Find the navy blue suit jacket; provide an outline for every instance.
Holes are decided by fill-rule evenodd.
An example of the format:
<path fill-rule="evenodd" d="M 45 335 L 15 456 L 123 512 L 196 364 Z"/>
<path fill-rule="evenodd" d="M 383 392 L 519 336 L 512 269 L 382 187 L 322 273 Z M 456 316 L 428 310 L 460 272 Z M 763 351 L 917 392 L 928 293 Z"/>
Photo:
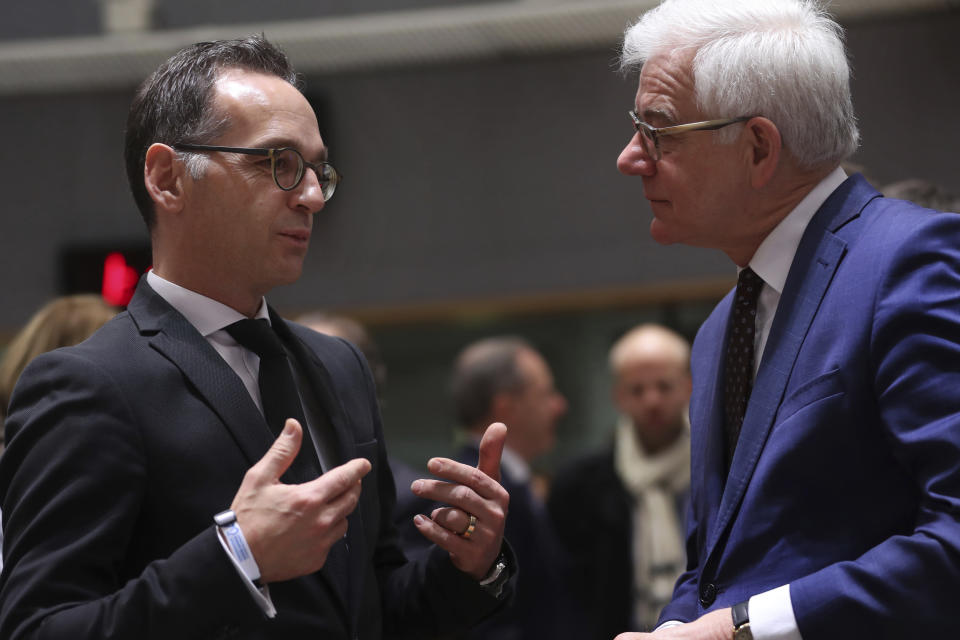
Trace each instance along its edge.
<path fill-rule="evenodd" d="M 414 564 L 399 549 L 392 519 L 395 497 L 373 383 L 361 354 L 348 343 L 283 321 L 271 311 L 273 325 L 300 365 L 335 434 L 338 464 L 362 455 L 373 465 L 363 482 L 359 504 L 349 518 L 349 585 L 341 586 L 324 571 L 269 586 L 279 614 L 269 621 L 256 605 L 220 545 L 211 517 L 229 506 L 247 469 L 262 457 L 274 439 L 240 379 L 188 321 L 142 281 L 128 308 L 82 345 L 42 355 L 27 368 L 16 387 L 7 424 L 8 449 L 0 462 L 0 494 L 5 530 L 3 571 L 0 575 L 0 637 L 5 639 L 208 638 L 380 638 L 386 636 L 430 637 L 442 630 L 461 629 L 500 605 L 471 578 L 454 568 L 445 551 L 435 548 Z"/>
<path fill-rule="evenodd" d="M 688 567 L 661 619 L 693 620 L 712 608 L 728 606 L 788 582 L 800 634 L 809 639 L 855 638 L 957 637 L 960 621 L 954 609 L 960 573 L 960 215 L 930 211 L 902 201 L 884 199 L 858 175 L 847 179 L 827 200 L 809 224 L 793 261 L 759 368 L 728 478 L 724 477 L 722 413 L 722 361 L 731 295 L 723 300 L 700 329 L 693 348 L 691 521 L 688 542 Z"/>

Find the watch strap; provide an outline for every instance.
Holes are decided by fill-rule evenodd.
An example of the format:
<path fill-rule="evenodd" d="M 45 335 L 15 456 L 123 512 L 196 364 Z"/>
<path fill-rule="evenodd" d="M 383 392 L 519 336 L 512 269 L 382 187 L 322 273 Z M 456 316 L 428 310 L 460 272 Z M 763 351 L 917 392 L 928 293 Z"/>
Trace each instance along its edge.
<path fill-rule="evenodd" d="M 505 553 L 502 550 L 495 561 L 493 566 L 486 576 L 479 582 L 481 589 L 496 598 L 500 598 L 504 587 L 513 573 L 509 569 L 509 562 Z"/>
<path fill-rule="evenodd" d="M 732 621 L 734 629 L 733 636 L 733 640 L 753 640 L 752 631 L 750 627 L 749 614 L 748 608 L 749 600 L 732 605 L 731 611 Z"/>
<path fill-rule="evenodd" d="M 732 610 L 732 619 L 734 628 L 738 628 L 744 624 L 749 622 L 748 606 L 749 600 L 733 605 Z"/>

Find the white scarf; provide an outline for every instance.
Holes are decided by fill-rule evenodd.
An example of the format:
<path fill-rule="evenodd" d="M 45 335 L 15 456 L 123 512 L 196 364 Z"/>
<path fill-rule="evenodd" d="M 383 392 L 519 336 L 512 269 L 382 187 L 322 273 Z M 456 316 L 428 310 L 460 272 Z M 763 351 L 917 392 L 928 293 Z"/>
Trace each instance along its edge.
<path fill-rule="evenodd" d="M 690 444 L 689 431 L 685 428 L 679 438 L 666 449 L 654 455 L 648 455 L 637 438 L 631 421 L 622 415 L 617 424 L 614 449 L 614 464 L 616 473 L 634 500 L 632 515 L 633 536 L 634 596 L 634 618 L 640 629 L 651 629 L 656 623 L 659 612 L 671 599 L 674 583 L 685 567 L 684 533 L 676 504 L 677 496 L 688 488 L 690 483 Z"/>

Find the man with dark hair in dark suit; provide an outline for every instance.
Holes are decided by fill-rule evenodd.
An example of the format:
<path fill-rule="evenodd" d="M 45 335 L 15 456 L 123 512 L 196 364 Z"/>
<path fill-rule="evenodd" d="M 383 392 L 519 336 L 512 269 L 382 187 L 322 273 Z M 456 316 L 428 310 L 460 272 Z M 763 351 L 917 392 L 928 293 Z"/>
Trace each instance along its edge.
<path fill-rule="evenodd" d="M 264 294 L 300 276 L 314 215 L 326 205 L 339 182 L 310 105 L 296 87 L 286 55 L 261 37 L 189 46 L 162 65 L 139 89 L 130 111 L 126 143 L 127 169 L 134 195 L 150 231 L 155 269 L 142 280 L 127 310 L 85 343 L 38 358 L 24 373 L 14 393 L 6 426 L 9 447 L 0 465 L 5 567 L 0 578 L 0 637 L 11 640 L 30 638 L 325 638 L 429 637 L 468 627 L 504 604 L 515 563 L 502 539 L 508 496 L 497 480 L 505 427 L 496 424 L 485 432 L 477 470 L 446 459 L 431 459 L 428 469 L 442 480 L 420 480 L 417 494 L 452 506 L 434 520 L 418 517 L 417 526 L 436 546 L 414 564 L 399 549 L 391 516 L 395 499 L 372 378 L 362 355 L 351 344 L 284 321 L 265 303 Z"/>
<path fill-rule="evenodd" d="M 551 370 L 543 356 L 526 341 L 515 336 L 496 336 L 476 341 L 465 347 L 457 357 L 451 379 L 451 389 L 458 422 L 466 431 L 467 442 L 456 456 L 462 463 L 473 466 L 482 455 L 479 447 L 485 424 L 494 421 L 506 423 L 509 431 L 502 458 L 502 483 L 512 496 L 506 533 L 524 568 L 512 607 L 483 623 L 470 634 L 471 638 L 495 640 L 525 640 L 529 638 L 550 638 L 556 640 L 578 637 L 567 623 L 569 610 L 566 601 L 569 587 L 561 581 L 565 559 L 529 465 L 554 447 L 558 421 L 567 410 L 566 400 L 555 388 Z"/>

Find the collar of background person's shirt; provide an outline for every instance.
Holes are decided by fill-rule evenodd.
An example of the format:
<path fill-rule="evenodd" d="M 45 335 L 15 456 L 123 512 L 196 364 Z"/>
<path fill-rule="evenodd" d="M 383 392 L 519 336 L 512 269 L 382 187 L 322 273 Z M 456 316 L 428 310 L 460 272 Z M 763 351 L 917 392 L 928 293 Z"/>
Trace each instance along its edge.
<path fill-rule="evenodd" d="M 518 484 L 525 484 L 529 482 L 531 478 L 531 470 L 529 464 L 518 454 L 505 445 L 501 459 L 501 466 L 504 472 L 508 474 L 512 481 Z"/>
<path fill-rule="evenodd" d="M 517 453 L 505 445 L 503 451 L 501 458 L 501 471 L 507 474 L 512 481 L 517 484 L 526 484 L 531 479 L 532 473 L 529 464 Z M 480 435 L 470 432 L 469 437 L 470 442 L 479 449 L 481 439 Z"/>
<path fill-rule="evenodd" d="M 774 289 L 778 295 L 782 293 L 789 271 L 805 230 L 811 219 L 827 199 L 848 177 L 839 165 L 811 190 L 785 218 L 770 232 L 757 249 L 749 264 L 750 268 L 763 279 L 764 283 Z"/>
<path fill-rule="evenodd" d="M 186 318 L 204 337 L 208 337 L 212 334 L 239 320 L 246 318 L 243 314 L 213 299 L 180 286 L 161 277 L 151 270 L 147 275 L 147 282 L 154 290 L 158 294 Z M 265 299 L 262 300 L 255 317 L 270 320 Z"/>

